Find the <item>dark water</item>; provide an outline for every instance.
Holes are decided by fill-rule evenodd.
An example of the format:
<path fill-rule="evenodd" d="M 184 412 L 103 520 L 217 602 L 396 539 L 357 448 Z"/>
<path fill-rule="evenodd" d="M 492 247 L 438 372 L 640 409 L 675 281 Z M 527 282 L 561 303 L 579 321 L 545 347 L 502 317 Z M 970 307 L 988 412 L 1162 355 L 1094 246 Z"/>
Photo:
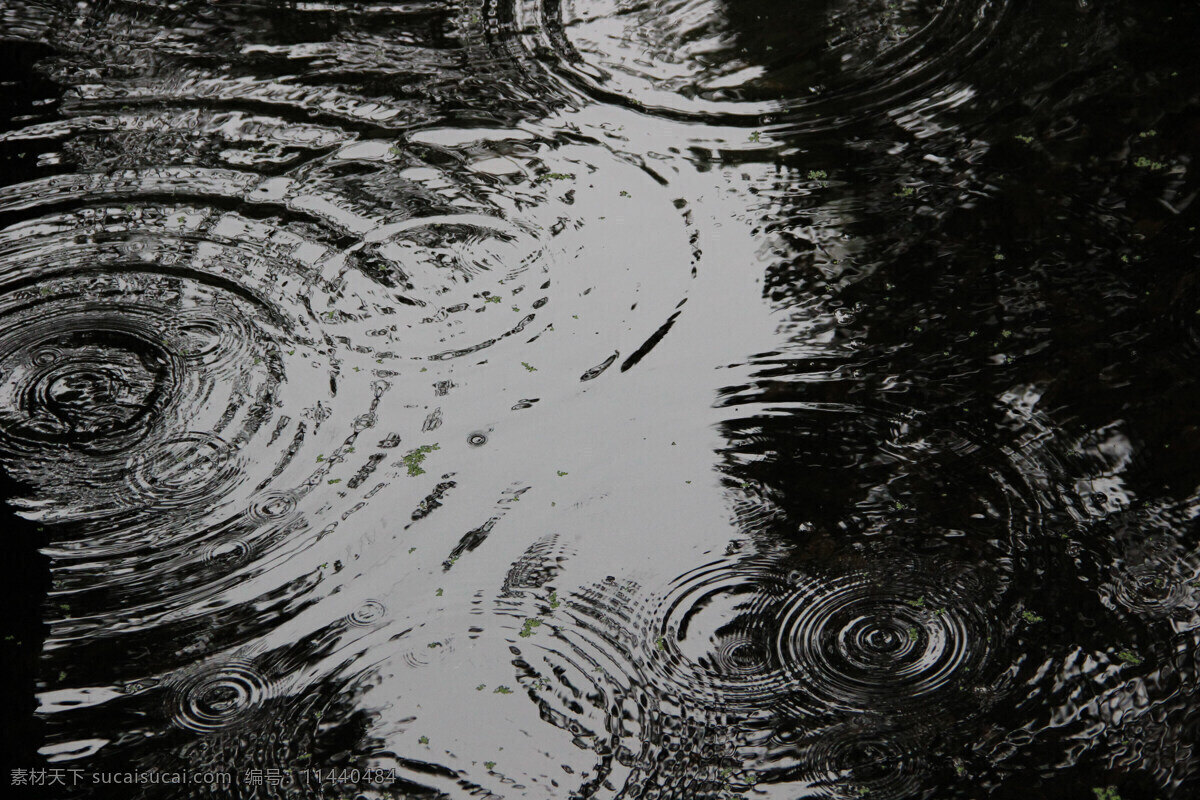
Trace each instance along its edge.
<path fill-rule="evenodd" d="M 14 768 L 66 771 L 64 785 L 16 786 L 14 796 L 157 798 L 1085 798 L 1200 798 L 1200 281 L 1194 158 L 1200 138 L 1197 4 L 1156 0 L 780 0 L 389 2 L 2 0 L 0 233 L 0 450 L 14 517 L 7 526 L 9 756 Z M 230 785 L 116 784 L 122 774 L 229 776 Z"/>

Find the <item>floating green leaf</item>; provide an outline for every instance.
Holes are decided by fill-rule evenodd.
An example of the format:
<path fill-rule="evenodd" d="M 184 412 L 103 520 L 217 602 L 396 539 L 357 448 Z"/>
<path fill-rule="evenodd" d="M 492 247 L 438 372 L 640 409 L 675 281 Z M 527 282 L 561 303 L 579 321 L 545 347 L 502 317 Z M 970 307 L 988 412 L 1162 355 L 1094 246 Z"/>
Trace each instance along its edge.
<path fill-rule="evenodd" d="M 407 453 L 402 459 L 407 469 L 409 477 L 413 477 L 424 474 L 425 470 L 420 466 L 428 454 L 439 449 L 439 445 L 435 443 L 432 445 L 423 445 Z"/>
<path fill-rule="evenodd" d="M 1134 666 L 1140 665 L 1142 663 L 1142 659 L 1132 651 L 1128 650 L 1125 650 L 1118 653 L 1117 656 L 1121 661 Z"/>

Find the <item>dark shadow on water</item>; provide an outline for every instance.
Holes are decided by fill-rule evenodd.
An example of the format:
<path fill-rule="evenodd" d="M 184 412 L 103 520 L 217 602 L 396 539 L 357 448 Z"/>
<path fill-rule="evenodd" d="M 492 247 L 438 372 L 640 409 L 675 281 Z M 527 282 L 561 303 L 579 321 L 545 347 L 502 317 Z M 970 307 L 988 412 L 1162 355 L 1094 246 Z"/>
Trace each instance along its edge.
<path fill-rule="evenodd" d="M 14 483 L 4 470 L 0 469 L 0 525 L 5 537 L 4 561 L 5 611 L 0 629 L 3 696 L 0 702 L 6 713 L 0 740 L 4 774 L 8 780 L 12 769 L 29 769 L 47 766 L 38 752 L 43 740 L 42 724 L 35 720 L 37 682 L 40 676 L 39 661 L 47 627 L 42 620 L 46 595 L 50 585 L 49 560 L 38 551 L 47 538 L 36 524 L 14 514 L 9 502 L 12 498 L 25 495 L 27 488 Z"/>

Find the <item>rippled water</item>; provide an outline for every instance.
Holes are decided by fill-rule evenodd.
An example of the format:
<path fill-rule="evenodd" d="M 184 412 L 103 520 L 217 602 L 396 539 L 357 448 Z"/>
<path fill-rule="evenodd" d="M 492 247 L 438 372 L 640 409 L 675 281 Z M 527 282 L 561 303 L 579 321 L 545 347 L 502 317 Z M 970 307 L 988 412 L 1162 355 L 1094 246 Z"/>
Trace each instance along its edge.
<path fill-rule="evenodd" d="M 593 798 L 656 800 L 759 798 L 1191 798 L 1200 794 L 1200 405 L 1195 404 L 1200 348 L 1194 157 L 1200 134 L 1195 5 L 1157 0 L 790 0 L 479 0 L 414 2 L 239 0 L 7 0 L 1 4 L 0 455 L 11 500 L 9 571 L 20 576 L 7 637 L 13 768 L 69 771 L 67 785 L 19 788 L 52 797 Z M 100 783 L 104 775 L 160 772 L 233 776 L 227 786 Z"/>

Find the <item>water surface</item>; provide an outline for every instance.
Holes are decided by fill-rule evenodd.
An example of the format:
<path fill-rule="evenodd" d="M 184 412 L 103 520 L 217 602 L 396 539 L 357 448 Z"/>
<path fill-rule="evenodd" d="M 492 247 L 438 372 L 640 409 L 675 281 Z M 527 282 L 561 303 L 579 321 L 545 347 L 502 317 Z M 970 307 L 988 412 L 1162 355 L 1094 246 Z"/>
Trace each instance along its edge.
<path fill-rule="evenodd" d="M 31 576 L 8 642 L 21 768 L 76 770 L 50 797 L 617 798 L 1190 798 L 1200 792 L 1200 457 L 1200 308 L 1193 157 L 1200 133 L 1191 3 L 985 0 L 464 0 L 460 2 L 8 0 L 0 7 L 3 70 L 0 209 L 0 458 L 11 485 L 12 566 Z M 127 773 L 231 775 L 231 785 L 115 786 L 99 777 Z"/>

